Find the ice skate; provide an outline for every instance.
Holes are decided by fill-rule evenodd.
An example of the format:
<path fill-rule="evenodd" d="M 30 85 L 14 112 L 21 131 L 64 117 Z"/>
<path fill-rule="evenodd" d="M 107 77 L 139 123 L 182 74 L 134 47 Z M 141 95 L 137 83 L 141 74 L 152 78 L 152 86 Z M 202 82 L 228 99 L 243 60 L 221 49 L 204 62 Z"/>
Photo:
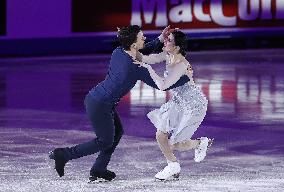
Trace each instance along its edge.
<path fill-rule="evenodd" d="M 156 179 L 162 181 L 167 180 L 174 179 L 174 180 L 179 178 L 180 172 L 181 171 L 180 164 L 177 162 L 170 162 L 162 171 L 158 172 L 155 176 Z"/>
<path fill-rule="evenodd" d="M 111 181 L 116 177 L 116 174 L 114 172 L 107 170 L 104 172 L 100 172 L 94 171 L 92 172 L 91 170 L 91 174 L 89 178 L 89 182 L 88 183 L 106 182 Z"/>
<path fill-rule="evenodd" d="M 195 156 L 194 160 L 195 162 L 199 162 L 203 160 L 206 156 L 207 151 L 208 147 L 210 147 L 212 144 L 214 140 L 215 139 L 209 139 L 206 137 L 201 137 L 200 139 L 200 143 L 198 147 L 195 150 Z"/>

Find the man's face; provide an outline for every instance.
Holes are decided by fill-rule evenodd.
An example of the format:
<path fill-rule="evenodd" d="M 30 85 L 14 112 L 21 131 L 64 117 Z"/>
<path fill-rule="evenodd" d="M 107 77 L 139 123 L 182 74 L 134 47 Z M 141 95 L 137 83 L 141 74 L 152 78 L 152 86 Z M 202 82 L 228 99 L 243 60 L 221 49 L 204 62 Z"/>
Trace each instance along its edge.
<path fill-rule="evenodd" d="M 140 31 L 137 36 L 137 38 L 136 45 L 138 50 L 143 48 L 144 46 L 145 41 L 146 37 L 144 35 L 142 31 Z"/>

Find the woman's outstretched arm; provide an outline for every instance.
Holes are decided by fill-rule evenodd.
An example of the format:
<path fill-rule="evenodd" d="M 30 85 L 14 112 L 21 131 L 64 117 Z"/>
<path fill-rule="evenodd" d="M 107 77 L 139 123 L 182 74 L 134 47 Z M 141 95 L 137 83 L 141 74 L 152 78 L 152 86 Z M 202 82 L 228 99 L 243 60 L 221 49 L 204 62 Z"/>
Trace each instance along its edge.
<path fill-rule="evenodd" d="M 162 62 L 166 60 L 166 52 L 162 52 L 157 54 L 143 55 L 142 53 L 138 52 L 137 55 L 137 60 L 144 63 L 150 64 L 154 64 Z"/>
<path fill-rule="evenodd" d="M 143 67 L 147 68 L 149 72 L 151 77 L 157 86 L 160 90 L 165 90 L 172 86 L 174 84 L 185 74 L 186 70 L 186 66 L 182 63 L 176 64 L 172 69 L 168 76 L 164 78 L 159 76 L 153 69 L 150 65 L 144 63 L 138 62 L 136 62 L 136 64 L 140 64 L 141 67 Z"/>

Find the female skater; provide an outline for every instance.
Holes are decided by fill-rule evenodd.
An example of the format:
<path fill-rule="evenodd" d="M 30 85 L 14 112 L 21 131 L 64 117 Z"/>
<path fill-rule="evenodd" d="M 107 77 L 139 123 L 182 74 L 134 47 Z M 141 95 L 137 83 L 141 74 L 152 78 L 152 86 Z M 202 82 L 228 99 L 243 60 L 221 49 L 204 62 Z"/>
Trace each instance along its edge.
<path fill-rule="evenodd" d="M 138 59 L 143 62 L 135 62 L 149 71 L 150 75 L 160 90 L 164 90 L 172 85 L 183 75 L 187 75 L 191 80 L 190 82 L 176 88 L 172 89 L 173 97 L 159 108 L 148 113 L 147 116 L 157 129 L 156 136 L 157 141 L 162 152 L 166 158 L 168 165 L 162 170 L 155 175 L 155 179 L 164 180 L 171 178 L 171 177 L 178 178 L 181 168 L 173 152 L 175 150 L 182 151 L 191 149 L 195 149 L 195 161 L 200 162 L 205 158 L 207 149 L 213 140 L 204 137 L 194 140 L 190 139 L 203 120 L 206 113 L 208 101 L 202 92 L 195 84 L 192 77 L 193 73 L 191 66 L 185 57 L 186 55 L 186 35 L 180 31 L 176 30 L 170 34 L 164 44 L 163 52 L 159 54 L 153 54 L 146 56 L 141 54 L 140 53 Z M 159 63 L 164 60 L 166 60 L 166 70 L 164 74 L 164 78 L 158 76 L 149 64 Z"/>

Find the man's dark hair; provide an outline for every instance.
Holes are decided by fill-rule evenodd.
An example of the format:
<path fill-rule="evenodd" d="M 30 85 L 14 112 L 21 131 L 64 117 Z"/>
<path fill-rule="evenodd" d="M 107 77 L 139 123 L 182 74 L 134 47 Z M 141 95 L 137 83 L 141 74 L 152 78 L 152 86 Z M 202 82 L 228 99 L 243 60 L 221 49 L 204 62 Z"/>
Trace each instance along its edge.
<path fill-rule="evenodd" d="M 177 30 L 173 31 L 172 33 L 174 37 L 174 39 L 175 45 L 180 47 L 180 50 L 179 50 L 182 55 L 185 56 L 186 56 L 187 46 L 187 39 L 186 35 L 182 32 Z"/>
<path fill-rule="evenodd" d="M 120 28 L 117 36 L 120 43 L 122 47 L 126 50 L 130 50 L 130 46 L 137 41 L 137 36 L 141 29 L 138 25 L 131 25 L 129 26 Z"/>

